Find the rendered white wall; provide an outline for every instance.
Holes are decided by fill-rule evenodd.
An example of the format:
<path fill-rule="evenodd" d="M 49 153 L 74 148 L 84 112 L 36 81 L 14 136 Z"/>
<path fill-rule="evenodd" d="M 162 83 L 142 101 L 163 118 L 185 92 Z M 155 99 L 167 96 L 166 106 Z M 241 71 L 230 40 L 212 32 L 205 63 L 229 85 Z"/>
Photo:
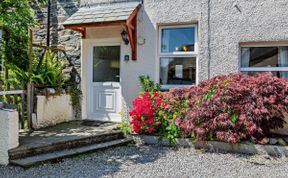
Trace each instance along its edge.
<path fill-rule="evenodd" d="M 9 150 L 18 146 L 19 144 L 19 119 L 18 112 L 13 110 L 2 110 L 1 108 L 0 113 L 0 165 L 6 165 L 9 163 L 9 159 L 8 150 Z"/>
<path fill-rule="evenodd" d="M 154 81 L 159 82 L 158 34 L 158 27 L 163 25 L 198 24 L 198 41 L 197 76 L 199 82 L 208 78 L 208 70 L 211 77 L 222 74 L 239 72 L 240 56 L 240 42 L 261 42 L 272 41 L 276 42 L 283 41 L 288 43 L 288 17 L 288 13 L 287 9 L 288 5 L 288 0 L 273 0 L 257 1 L 237 0 L 233 1 L 229 0 L 183 0 L 175 2 L 175 0 L 144 0 L 144 3 L 138 15 L 138 37 L 144 38 L 147 42 L 143 45 L 138 45 L 137 61 L 121 62 L 121 79 L 123 99 L 128 106 L 131 106 L 133 100 L 138 94 L 139 89 L 138 82 L 139 75 L 149 75 Z M 87 81 L 86 61 L 89 60 L 88 51 L 89 42 L 96 40 L 103 40 L 109 38 L 119 38 L 123 27 L 105 27 L 101 28 L 87 28 L 87 39 L 82 39 L 82 88 L 84 93 L 83 98 L 82 112 L 83 119 L 87 118 L 87 91 Z M 122 43 L 123 49 L 122 59 L 125 54 L 130 54 L 130 47 Z M 210 60 L 210 71 L 209 69 L 209 58 Z"/>
<path fill-rule="evenodd" d="M 40 128 L 51 126 L 53 126 L 60 123 L 70 121 L 74 119 L 74 115 L 73 110 L 70 99 L 70 95 L 62 95 L 58 96 L 49 96 L 48 98 L 45 96 L 37 96 L 37 111 L 36 116 L 37 118 L 35 123 L 32 124 L 35 129 Z"/>
<path fill-rule="evenodd" d="M 275 44 L 280 41 L 286 43 L 288 47 L 288 13 L 287 9 L 288 5 L 288 0 L 269 0 L 255 1 L 239 0 L 235 1 L 225 0 L 211 0 L 211 44 L 210 42 L 211 50 L 211 74 L 214 76 L 219 74 L 239 72 L 240 62 L 240 42 L 275 42 Z M 202 59 L 206 61 L 206 58 Z"/>

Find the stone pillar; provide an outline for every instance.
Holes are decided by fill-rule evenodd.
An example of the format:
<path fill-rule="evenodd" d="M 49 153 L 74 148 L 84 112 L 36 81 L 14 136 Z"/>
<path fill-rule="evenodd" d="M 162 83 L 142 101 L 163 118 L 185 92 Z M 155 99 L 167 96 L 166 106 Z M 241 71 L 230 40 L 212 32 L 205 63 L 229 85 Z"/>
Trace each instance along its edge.
<path fill-rule="evenodd" d="M 18 112 L 14 110 L 6 110 L 0 109 L 0 165 L 5 165 L 9 164 L 9 158 L 8 151 L 13 148 L 18 147 L 19 143 L 19 119 Z"/>

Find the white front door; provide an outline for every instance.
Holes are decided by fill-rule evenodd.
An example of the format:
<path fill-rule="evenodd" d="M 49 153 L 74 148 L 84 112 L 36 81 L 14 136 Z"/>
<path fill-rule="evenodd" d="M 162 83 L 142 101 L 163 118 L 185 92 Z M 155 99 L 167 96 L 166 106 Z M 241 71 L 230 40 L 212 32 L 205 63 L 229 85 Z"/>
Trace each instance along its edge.
<path fill-rule="evenodd" d="M 120 45 L 113 45 L 109 44 L 111 45 L 95 46 L 93 48 L 92 71 L 92 81 L 90 101 L 90 118 L 92 119 L 106 121 L 121 121 L 121 116 L 118 114 L 121 110 L 121 96 L 120 73 Z"/>

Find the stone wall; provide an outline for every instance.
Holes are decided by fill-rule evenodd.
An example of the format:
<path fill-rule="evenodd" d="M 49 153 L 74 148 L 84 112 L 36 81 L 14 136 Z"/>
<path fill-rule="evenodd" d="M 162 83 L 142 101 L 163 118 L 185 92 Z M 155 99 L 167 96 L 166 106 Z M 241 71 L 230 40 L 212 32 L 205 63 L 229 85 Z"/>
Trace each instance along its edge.
<path fill-rule="evenodd" d="M 62 24 L 68 18 L 74 13 L 78 10 L 79 6 L 78 0 L 51 0 L 51 11 L 50 42 L 50 46 L 59 46 L 63 47 L 70 58 L 71 58 L 77 69 L 80 69 L 80 60 L 81 42 L 79 33 L 71 30 L 65 30 Z M 47 25 L 47 7 L 42 7 L 36 4 L 35 7 L 38 10 L 35 17 L 39 22 L 40 27 L 34 31 L 34 43 L 46 45 Z"/>

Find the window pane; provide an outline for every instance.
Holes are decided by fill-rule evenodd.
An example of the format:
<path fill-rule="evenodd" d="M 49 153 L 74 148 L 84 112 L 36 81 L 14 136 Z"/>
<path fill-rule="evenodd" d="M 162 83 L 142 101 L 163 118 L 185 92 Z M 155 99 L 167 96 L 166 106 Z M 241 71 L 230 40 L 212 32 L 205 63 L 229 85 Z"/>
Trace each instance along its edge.
<path fill-rule="evenodd" d="M 175 58 L 170 57 L 172 58 L 161 58 L 160 61 L 160 83 L 163 85 L 190 85 L 195 84 L 196 78 L 196 58 L 181 58 L 173 57 Z"/>
<path fill-rule="evenodd" d="M 259 47 L 255 48 L 250 48 L 250 56 L 249 67 L 277 67 L 278 63 L 278 48 L 276 47 Z"/>
<path fill-rule="evenodd" d="M 191 51 L 195 51 L 195 46 L 194 48 L 195 40 L 195 28 L 193 27 L 181 27 L 177 28 L 172 28 L 162 29 L 161 34 L 162 32 L 161 47 L 161 52 L 164 53 L 170 52 L 185 51 L 183 52 Z"/>
<path fill-rule="evenodd" d="M 288 52 L 287 47 L 252 47 L 250 48 L 242 48 L 241 67 L 287 67 L 288 65 Z"/>
<path fill-rule="evenodd" d="M 120 66 L 120 46 L 100 46 L 98 47 L 94 47 L 93 52 L 93 82 L 119 82 Z"/>
<path fill-rule="evenodd" d="M 274 74 L 272 75 L 280 78 L 283 78 L 288 79 L 288 72 L 281 72 L 275 71 L 277 72 L 268 72 L 270 73 Z M 257 74 L 258 73 L 268 73 L 266 72 L 242 72 L 242 73 L 250 75 L 252 75 L 252 76 Z"/>

